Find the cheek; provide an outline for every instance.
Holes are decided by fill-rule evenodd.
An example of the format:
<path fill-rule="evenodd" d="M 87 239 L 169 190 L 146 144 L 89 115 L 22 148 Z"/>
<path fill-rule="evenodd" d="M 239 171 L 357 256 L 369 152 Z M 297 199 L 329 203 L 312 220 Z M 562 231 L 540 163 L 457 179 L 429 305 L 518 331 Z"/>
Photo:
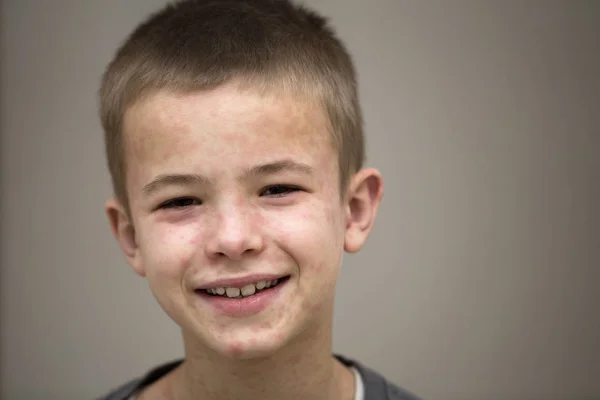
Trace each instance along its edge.
<path fill-rule="evenodd" d="M 178 277 L 190 264 L 197 250 L 197 245 L 201 233 L 198 228 L 198 224 L 190 223 L 183 225 L 172 225 L 160 224 L 144 231 L 149 233 L 142 240 L 140 244 L 145 266 L 149 275 L 160 275 L 161 278 L 170 277 Z"/>
<path fill-rule="evenodd" d="M 324 207 L 322 203 L 306 207 L 293 213 L 281 212 L 277 219 L 277 223 L 270 226 L 273 232 L 273 236 L 277 238 L 279 247 L 289 256 L 291 256 L 297 265 L 300 281 L 300 290 L 305 291 L 307 302 L 316 303 L 332 292 L 338 275 L 343 247 L 343 230 L 341 226 L 341 210 L 335 207 L 335 203 L 331 202 L 334 206 Z"/>
<path fill-rule="evenodd" d="M 343 234 L 339 227 L 332 209 L 314 207 L 302 210 L 295 215 L 283 215 L 278 222 L 278 234 L 282 244 L 288 248 L 294 257 L 304 260 L 304 266 L 309 266 L 317 272 L 321 272 L 325 269 L 332 266 L 328 264 L 341 249 L 343 242 Z"/>

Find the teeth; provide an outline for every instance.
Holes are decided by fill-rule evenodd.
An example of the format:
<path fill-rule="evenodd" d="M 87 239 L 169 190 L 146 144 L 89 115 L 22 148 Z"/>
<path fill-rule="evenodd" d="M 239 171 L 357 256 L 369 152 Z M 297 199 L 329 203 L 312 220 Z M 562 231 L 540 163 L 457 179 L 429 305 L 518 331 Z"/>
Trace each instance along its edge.
<path fill-rule="evenodd" d="M 245 297 L 250 296 L 256 293 L 256 291 L 266 289 L 274 286 L 279 283 L 279 278 L 271 281 L 260 281 L 253 284 L 249 284 L 241 288 L 225 288 L 223 287 L 206 289 L 206 292 L 210 294 L 223 296 L 224 295 L 230 298 L 236 298 L 241 296 Z"/>
<path fill-rule="evenodd" d="M 242 288 L 241 289 L 241 294 L 244 296 L 249 296 L 254 294 L 256 289 L 254 284 L 251 284 L 247 285 Z"/>

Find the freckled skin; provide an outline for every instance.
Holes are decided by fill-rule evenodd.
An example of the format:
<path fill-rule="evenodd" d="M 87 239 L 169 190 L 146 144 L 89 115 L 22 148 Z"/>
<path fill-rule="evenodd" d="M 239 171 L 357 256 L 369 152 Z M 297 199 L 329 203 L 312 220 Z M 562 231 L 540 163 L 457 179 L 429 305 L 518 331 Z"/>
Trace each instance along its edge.
<path fill-rule="evenodd" d="M 227 85 L 208 92 L 184 94 L 159 92 L 134 105 L 125 115 L 124 128 L 127 165 L 127 185 L 142 267 L 151 289 L 163 309 L 182 329 L 185 338 L 196 349 L 206 348 L 225 356 L 239 358 L 264 356 L 273 353 L 292 341 L 308 326 L 325 326 L 330 323 L 334 289 L 340 266 L 344 240 L 345 214 L 340 199 L 337 155 L 331 144 L 327 120 L 319 107 L 282 95 L 260 96 L 249 91 L 240 92 L 234 85 Z M 198 300 L 192 289 L 192 282 L 206 282 L 225 277 L 246 275 L 255 273 L 290 274 L 285 298 L 259 314 L 246 318 L 221 317 Z M 287 158 L 308 165 L 314 170 L 310 176 L 290 171 L 240 180 L 243 171 L 253 166 Z M 200 174 L 211 180 L 210 184 L 170 185 L 149 196 L 143 196 L 142 187 L 161 174 Z M 156 210 L 159 204 L 180 196 L 201 199 L 202 204 L 179 209 Z M 303 189 L 278 198 L 260 195 L 266 185 L 291 184 Z"/>

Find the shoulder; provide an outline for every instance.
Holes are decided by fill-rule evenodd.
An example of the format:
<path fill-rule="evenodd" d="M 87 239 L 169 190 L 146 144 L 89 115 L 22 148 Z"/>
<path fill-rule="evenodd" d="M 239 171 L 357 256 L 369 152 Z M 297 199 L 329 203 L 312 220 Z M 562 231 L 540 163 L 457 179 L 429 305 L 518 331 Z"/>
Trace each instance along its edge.
<path fill-rule="evenodd" d="M 109 393 L 102 396 L 95 400 L 126 400 L 130 399 L 133 394 L 139 389 L 140 383 L 142 379 L 138 378 L 130 381 L 114 389 Z"/>
<path fill-rule="evenodd" d="M 389 381 L 379 373 L 369 368 L 354 360 L 349 359 L 339 355 L 335 356 L 344 364 L 355 368 L 360 374 L 363 381 L 364 389 L 364 400 L 421 400 L 418 397 L 406 390 L 394 384 Z"/>
<path fill-rule="evenodd" d="M 177 360 L 155 367 L 143 376 L 129 381 L 128 382 L 117 387 L 104 396 L 98 398 L 97 400 L 128 400 L 137 392 L 141 389 L 146 387 L 157 381 L 179 366 L 184 360 Z"/>

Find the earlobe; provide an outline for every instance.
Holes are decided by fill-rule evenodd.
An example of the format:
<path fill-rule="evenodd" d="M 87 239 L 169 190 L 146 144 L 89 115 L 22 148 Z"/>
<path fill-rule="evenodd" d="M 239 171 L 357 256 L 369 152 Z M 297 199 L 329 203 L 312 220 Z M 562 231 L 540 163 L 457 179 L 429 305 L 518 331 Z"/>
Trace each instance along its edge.
<path fill-rule="evenodd" d="M 105 204 L 105 211 L 108 217 L 111 229 L 125 256 L 127 261 L 137 274 L 141 276 L 145 276 L 145 272 L 139 254 L 139 247 L 137 243 L 135 228 L 122 203 L 114 198 L 110 198 Z"/>
<path fill-rule="evenodd" d="M 354 253 L 360 250 L 364 244 L 372 228 L 377 213 L 378 207 L 383 195 L 383 181 L 380 173 L 374 169 L 370 168 L 361 170 L 354 176 L 350 183 L 348 190 L 346 209 L 347 210 L 346 229 L 344 246 L 344 250 L 349 253 Z"/>

